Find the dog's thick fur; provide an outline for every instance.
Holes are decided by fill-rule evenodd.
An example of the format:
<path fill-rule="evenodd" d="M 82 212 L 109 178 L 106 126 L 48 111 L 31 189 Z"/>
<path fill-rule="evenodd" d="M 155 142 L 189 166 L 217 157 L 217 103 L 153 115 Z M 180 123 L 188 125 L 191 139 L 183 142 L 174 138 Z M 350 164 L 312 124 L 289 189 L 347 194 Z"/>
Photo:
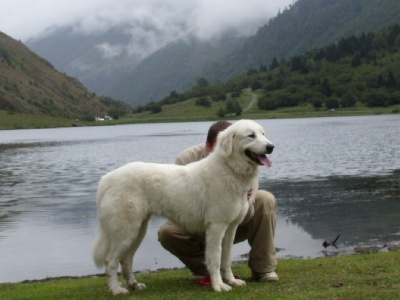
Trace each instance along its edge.
<path fill-rule="evenodd" d="M 235 279 L 231 270 L 231 250 L 236 229 L 248 210 L 247 193 L 259 173 L 259 167 L 265 158 L 265 154 L 272 151 L 273 146 L 265 136 L 261 125 L 249 120 L 242 120 L 235 123 L 219 134 L 215 150 L 203 160 L 184 166 L 136 162 L 128 164 L 103 176 L 99 183 L 97 198 L 97 206 L 99 222 L 99 229 L 93 249 L 93 258 L 98 267 L 105 265 L 109 280 L 109 288 L 114 295 L 128 293 L 128 290 L 122 287 L 117 278 L 118 267 L 121 263 L 122 272 L 128 286 L 134 289 L 144 289 L 145 285 L 137 282 L 132 271 L 133 256 L 145 235 L 150 215 L 161 215 L 184 227 L 190 232 L 206 232 L 206 264 L 211 277 L 212 286 L 215 291 L 230 291 L 232 286 L 241 286 L 246 284 L 243 280 Z M 228 284 L 223 283 L 220 271 L 221 269 Z"/>

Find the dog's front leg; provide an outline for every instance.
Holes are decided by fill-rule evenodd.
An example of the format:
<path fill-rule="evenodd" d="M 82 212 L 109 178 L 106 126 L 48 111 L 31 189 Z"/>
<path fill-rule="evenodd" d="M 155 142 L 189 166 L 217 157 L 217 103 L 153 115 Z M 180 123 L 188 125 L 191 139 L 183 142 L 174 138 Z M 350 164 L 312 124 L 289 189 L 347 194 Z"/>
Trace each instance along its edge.
<path fill-rule="evenodd" d="M 222 241 L 221 269 L 223 274 L 223 278 L 226 279 L 229 284 L 233 286 L 242 286 L 246 285 L 246 282 L 240 279 L 236 279 L 232 273 L 231 264 L 231 255 L 234 238 L 236 231 L 238 225 L 230 225 L 226 231 L 225 235 Z"/>
<path fill-rule="evenodd" d="M 222 224 L 210 223 L 206 231 L 206 249 L 205 253 L 206 265 L 210 276 L 213 289 L 218 292 L 223 291 L 229 291 L 233 288 L 223 282 L 221 277 L 220 270 L 221 262 L 222 240 L 224 236 L 227 229 L 227 225 Z"/>

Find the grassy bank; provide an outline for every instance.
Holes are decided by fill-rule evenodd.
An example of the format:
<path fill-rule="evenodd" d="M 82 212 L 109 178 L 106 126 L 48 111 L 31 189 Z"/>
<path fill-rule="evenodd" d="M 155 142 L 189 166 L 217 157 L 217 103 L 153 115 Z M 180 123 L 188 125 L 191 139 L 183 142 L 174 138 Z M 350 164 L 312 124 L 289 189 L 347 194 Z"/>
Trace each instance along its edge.
<path fill-rule="evenodd" d="M 216 293 L 209 287 L 198 286 L 194 284 L 187 269 L 164 271 L 137 275 L 139 281 L 145 283 L 148 288 L 142 291 L 133 291 L 130 295 L 117 297 L 120 299 L 278 299 L 400 299 L 400 251 L 391 251 L 385 253 L 361 254 L 329 258 L 280 260 L 278 269 L 281 281 L 274 283 L 260 283 L 250 280 L 250 271 L 245 264 L 234 265 L 234 273 L 239 275 L 247 282 L 247 286 L 235 288 L 232 292 Z M 0 299 L 55 299 L 59 300 L 68 299 L 116 299 L 107 291 L 106 276 L 69 279 L 54 279 L 45 281 L 10 284 L 0 284 Z"/>
<path fill-rule="evenodd" d="M 0 130 L 21 129 L 45 128 L 66 127 L 71 127 L 73 123 L 77 122 L 73 120 L 60 118 L 45 116 L 30 115 L 18 113 L 11 113 L 0 109 Z"/>
<path fill-rule="evenodd" d="M 219 108 L 223 108 L 226 103 L 214 103 L 212 107 L 202 107 L 195 104 L 195 98 L 187 101 L 163 106 L 163 110 L 159 113 L 155 114 L 151 114 L 147 112 L 129 115 L 117 120 L 98 122 L 84 122 L 77 120 L 66 119 L 46 116 L 38 116 L 15 113 L 0 110 L 0 130 L 64 127 L 70 127 L 74 125 L 83 126 L 95 126 L 125 124 L 146 123 L 192 122 L 199 121 L 214 121 L 219 119 L 217 112 Z M 248 91 L 242 94 L 239 101 L 240 105 L 246 110 L 239 116 L 228 115 L 224 117 L 231 120 L 240 119 L 271 119 L 294 118 L 328 117 L 337 116 L 359 116 L 385 114 L 398 114 L 400 110 L 400 105 L 396 105 L 388 107 L 376 107 L 372 108 L 359 103 L 355 106 L 350 108 L 342 108 L 338 109 L 334 112 L 329 112 L 325 109 L 317 110 L 311 105 L 303 105 L 295 107 L 277 109 L 268 111 L 260 110 L 252 99 L 252 93 Z"/>
<path fill-rule="evenodd" d="M 280 108 L 273 110 L 262 110 L 258 108 L 257 104 L 254 100 L 254 93 L 247 89 L 242 92 L 238 101 L 243 110 L 242 115 L 238 116 L 234 116 L 228 115 L 224 117 L 227 119 L 271 119 L 294 118 L 329 117 L 338 116 L 362 116 L 399 113 L 400 109 L 400 105 L 395 105 L 387 107 L 369 107 L 359 101 L 354 107 L 342 108 L 338 109 L 334 112 L 330 112 L 325 109 L 316 110 L 311 104 L 300 105 L 293 107 Z M 162 111 L 156 114 L 151 114 L 147 112 L 128 116 L 113 122 L 122 124 L 131 123 L 148 123 L 171 122 L 200 121 L 213 121 L 219 119 L 217 112 L 220 109 L 225 107 L 226 102 L 213 102 L 211 107 L 203 107 L 195 104 L 196 99 L 191 99 L 186 101 L 162 106 Z"/>
<path fill-rule="evenodd" d="M 199 121 L 214 121 L 220 119 L 217 112 L 227 104 L 224 102 L 213 102 L 211 107 L 207 107 L 196 105 L 196 98 L 185 101 L 171 104 L 163 105 L 161 112 L 154 114 L 147 112 L 132 114 L 121 118 L 117 120 L 98 122 L 84 122 L 77 120 L 65 119 L 46 116 L 36 116 L 17 113 L 12 113 L 0 110 L 0 130 L 7 129 L 20 129 L 62 127 L 70 127 L 74 125 L 83 126 L 95 126 L 142 123 L 194 122 Z M 227 115 L 223 118 L 232 120 L 239 119 L 268 119 L 301 118 L 330 117 L 337 116 L 361 116 L 385 114 L 398 114 L 400 110 L 400 105 L 394 105 L 386 107 L 370 107 L 358 101 L 354 107 L 341 108 L 331 112 L 323 108 L 317 110 L 310 104 L 305 104 L 292 107 L 279 108 L 274 110 L 262 110 L 258 108 L 257 101 L 259 94 L 248 89 L 244 89 L 237 101 L 244 110 L 240 116 Z"/>

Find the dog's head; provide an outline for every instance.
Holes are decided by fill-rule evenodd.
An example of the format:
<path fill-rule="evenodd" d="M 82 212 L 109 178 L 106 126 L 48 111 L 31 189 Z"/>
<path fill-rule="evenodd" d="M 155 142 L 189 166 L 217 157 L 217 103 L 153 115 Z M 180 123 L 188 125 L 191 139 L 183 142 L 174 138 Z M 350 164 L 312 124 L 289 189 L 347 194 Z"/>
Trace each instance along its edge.
<path fill-rule="evenodd" d="M 249 120 L 240 120 L 230 126 L 218 135 L 217 142 L 218 151 L 223 152 L 226 158 L 239 166 L 246 169 L 250 166 L 255 167 L 265 165 L 269 167 L 273 164 L 266 155 L 271 154 L 275 146 L 266 138 L 263 128 L 256 122 Z"/>

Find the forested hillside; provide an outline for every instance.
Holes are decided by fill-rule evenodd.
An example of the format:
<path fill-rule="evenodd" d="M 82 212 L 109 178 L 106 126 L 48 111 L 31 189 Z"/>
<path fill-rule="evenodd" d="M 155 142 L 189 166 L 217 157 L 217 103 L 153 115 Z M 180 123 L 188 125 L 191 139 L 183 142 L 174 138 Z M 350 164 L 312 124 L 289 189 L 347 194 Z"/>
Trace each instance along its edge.
<path fill-rule="evenodd" d="M 164 105 L 180 102 L 195 98 L 196 105 L 212 108 L 216 103 L 225 102 L 225 109 L 213 112 L 220 115 L 233 114 L 240 115 L 242 111 L 239 102 L 242 91 L 249 88 L 260 96 L 257 105 L 259 109 L 270 110 L 285 107 L 292 107 L 300 105 L 311 105 L 316 109 L 337 109 L 343 107 L 354 107 L 358 102 L 370 107 L 388 106 L 400 104 L 400 24 L 396 24 L 387 28 L 374 32 L 343 38 L 338 42 L 303 54 L 279 61 L 275 59 L 268 67 L 264 66 L 249 69 L 246 73 L 225 83 L 219 82 L 211 85 L 205 78 L 198 80 L 197 85 L 184 93 L 173 92 L 161 101 L 136 108 L 136 112 L 149 111 L 156 113 L 162 111 Z"/>
<path fill-rule="evenodd" d="M 126 103 L 106 97 L 98 97 L 83 86 L 78 79 L 66 75 L 56 70 L 49 62 L 32 52 L 23 44 L 0 32 L 0 110 L 5 110 L 10 113 L 17 112 L 34 115 L 45 115 L 70 119 L 77 119 L 94 120 L 94 116 L 102 116 L 114 111 L 119 116 L 128 111 L 132 108 Z"/>
<path fill-rule="evenodd" d="M 247 39 L 242 46 L 237 48 L 223 60 L 211 67 L 206 73 L 208 80 L 218 80 L 232 78 L 243 73 L 249 68 L 258 68 L 263 65 L 268 66 L 274 58 L 279 60 L 301 54 L 312 49 L 324 46 L 330 43 L 339 41 L 340 39 L 351 35 L 374 31 L 380 28 L 389 26 L 399 21 L 400 11 L 400 1 L 396 0 L 305 0 L 299 0 L 291 6 L 258 30 L 257 34 Z"/>
<path fill-rule="evenodd" d="M 298 0 L 296 3 L 273 19 L 266 25 L 258 30 L 257 34 L 247 39 L 238 46 L 227 44 L 225 51 L 229 50 L 224 57 L 213 56 L 212 60 L 205 57 L 198 61 L 197 68 L 193 68 L 193 61 L 189 51 L 195 52 L 199 46 L 193 45 L 179 45 L 171 46 L 159 51 L 145 60 L 125 78 L 109 88 L 109 94 L 118 93 L 120 98 L 127 99 L 134 104 L 142 104 L 153 100 L 157 100 L 173 91 L 181 92 L 186 90 L 190 84 L 195 85 L 198 78 L 205 77 L 208 81 L 213 82 L 220 80 L 225 81 L 246 72 L 250 68 L 258 68 L 270 65 L 275 56 L 278 60 L 301 54 L 306 51 L 338 41 L 342 38 L 355 34 L 372 31 L 396 23 L 400 14 L 400 1 L 396 0 Z"/>

